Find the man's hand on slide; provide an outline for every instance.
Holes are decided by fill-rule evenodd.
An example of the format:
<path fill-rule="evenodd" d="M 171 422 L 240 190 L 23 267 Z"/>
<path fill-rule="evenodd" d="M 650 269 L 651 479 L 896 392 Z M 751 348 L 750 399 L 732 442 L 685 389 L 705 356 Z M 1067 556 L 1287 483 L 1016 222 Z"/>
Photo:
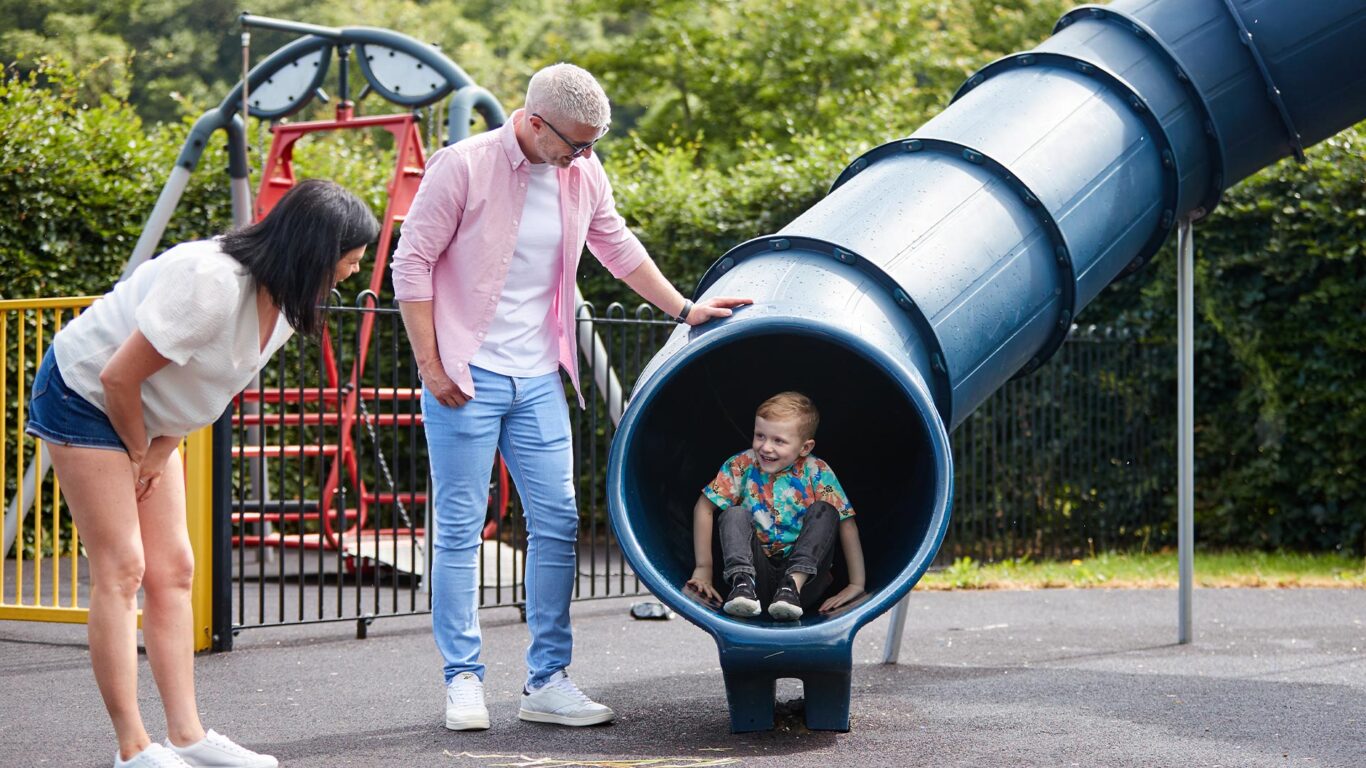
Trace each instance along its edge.
<path fill-rule="evenodd" d="M 731 316 L 733 307 L 749 305 L 753 303 L 751 299 L 728 297 L 719 297 L 709 299 L 693 305 L 687 317 L 687 323 L 691 326 L 695 326 L 716 318 L 722 318 Z"/>

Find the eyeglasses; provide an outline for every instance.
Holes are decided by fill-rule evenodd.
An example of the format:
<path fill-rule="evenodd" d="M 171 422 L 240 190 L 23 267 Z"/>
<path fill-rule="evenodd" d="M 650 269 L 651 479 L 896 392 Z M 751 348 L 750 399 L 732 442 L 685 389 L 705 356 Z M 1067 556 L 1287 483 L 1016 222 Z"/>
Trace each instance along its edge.
<path fill-rule="evenodd" d="M 578 158 L 591 149 L 607 133 L 608 129 L 604 129 L 602 134 L 590 142 L 579 144 L 571 141 L 563 134 L 559 131 L 547 120 L 538 113 L 532 113 L 531 116 L 540 119 L 558 137 L 569 146 L 572 151 L 570 155 L 571 158 Z"/>

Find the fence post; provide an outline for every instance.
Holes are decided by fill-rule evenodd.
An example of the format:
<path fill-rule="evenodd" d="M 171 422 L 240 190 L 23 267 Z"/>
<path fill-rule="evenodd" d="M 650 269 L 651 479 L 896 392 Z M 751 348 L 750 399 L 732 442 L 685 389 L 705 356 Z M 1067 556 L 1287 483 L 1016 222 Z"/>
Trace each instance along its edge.
<path fill-rule="evenodd" d="M 211 650 L 218 652 L 232 650 L 233 641 L 232 624 L 232 577 L 231 514 L 233 502 L 232 471 L 233 406 L 230 405 L 223 415 L 212 427 L 213 456 L 212 467 L 212 597 Z"/>
<path fill-rule="evenodd" d="M 194 651 L 208 650 L 212 644 L 212 627 L 213 605 L 212 572 L 214 564 L 212 523 L 213 517 L 212 492 L 212 473 L 214 457 L 211 428 L 205 427 L 187 436 L 184 456 L 186 492 L 187 529 L 195 559 L 195 569 L 191 592 L 193 612 Z"/>

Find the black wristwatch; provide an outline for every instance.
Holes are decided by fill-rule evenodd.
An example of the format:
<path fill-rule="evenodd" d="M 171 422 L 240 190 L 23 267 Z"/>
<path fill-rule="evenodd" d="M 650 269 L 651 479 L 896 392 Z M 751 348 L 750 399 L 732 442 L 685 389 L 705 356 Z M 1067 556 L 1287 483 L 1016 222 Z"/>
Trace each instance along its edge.
<path fill-rule="evenodd" d="M 680 324 L 686 324 L 689 315 L 694 305 L 693 301 L 685 299 L 685 303 L 682 308 L 679 315 L 674 318 Z"/>

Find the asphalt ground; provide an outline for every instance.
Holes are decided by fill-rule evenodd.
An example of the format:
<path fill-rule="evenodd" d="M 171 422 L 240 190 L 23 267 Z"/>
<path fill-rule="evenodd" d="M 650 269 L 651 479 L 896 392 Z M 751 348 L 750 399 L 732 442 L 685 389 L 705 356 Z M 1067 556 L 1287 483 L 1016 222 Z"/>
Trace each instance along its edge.
<path fill-rule="evenodd" d="M 379 620 L 364 640 L 355 639 L 353 624 L 329 624 L 244 631 L 232 652 L 199 657 L 196 674 L 205 723 L 296 768 L 331 766 L 836 766 L 1366 766 L 1366 590 L 1196 590 L 1194 644 L 1176 645 L 1177 598 L 1171 590 L 1069 590 L 913 593 L 899 665 L 881 664 L 887 616 L 864 629 L 855 642 L 851 732 L 810 732 L 802 725 L 799 682 L 781 681 L 778 725 L 773 732 L 732 736 L 714 642 L 685 620 L 637 621 L 628 616 L 633 597 L 575 604 L 576 657 L 570 673 L 585 690 L 620 714 L 612 725 L 578 729 L 523 723 L 516 716 L 527 634 L 515 608 L 484 611 L 486 686 L 493 727 L 487 732 L 457 733 L 443 729 L 440 663 L 425 616 Z M 109 766 L 115 742 L 88 666 L 84 626 L 0 622 L 0 766 Z M 149 730 L 158 739 L 165 724 L 145 658 L 141 659 L 141 702 Z"/>

